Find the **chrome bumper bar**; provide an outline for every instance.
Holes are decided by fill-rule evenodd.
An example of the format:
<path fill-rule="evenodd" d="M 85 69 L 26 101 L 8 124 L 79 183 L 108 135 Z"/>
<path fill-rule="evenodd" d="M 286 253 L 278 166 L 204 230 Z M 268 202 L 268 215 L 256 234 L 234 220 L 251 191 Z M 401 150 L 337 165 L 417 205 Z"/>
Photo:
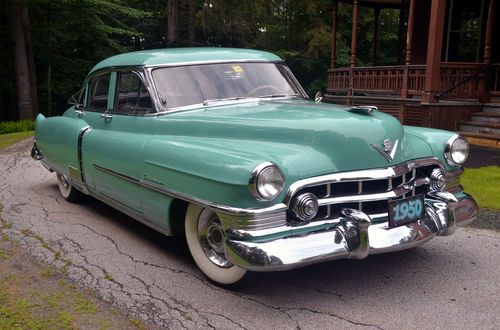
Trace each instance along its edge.
<path fill-rule="evenodd" d="M 424 219 L 393 228 L 389 228 L 387 223 L 372 224 L 370 217 L 358 210 L 350 209 L 343 209 L 341 221 L 334 227 L 310 233 L 261 242 L 240 240 L 230 236 L 225 240 L 225 255 L 235 265 L 253 271 L 280 271 L 305 266 L 311 264 L 329 260 L 344 259 L 362 259 L 371 254 L 375 254 L 409 249 L 425 242 L 437 235 L 451 235 L 457 226 L 462 226 L 474 220 L 477 216 L 478 210 L 477 205 L 473 198 L 465 194 L 458 198 L 448 192 L 435 192 L 427 195 L 425 199 L 426 215 Z"/>

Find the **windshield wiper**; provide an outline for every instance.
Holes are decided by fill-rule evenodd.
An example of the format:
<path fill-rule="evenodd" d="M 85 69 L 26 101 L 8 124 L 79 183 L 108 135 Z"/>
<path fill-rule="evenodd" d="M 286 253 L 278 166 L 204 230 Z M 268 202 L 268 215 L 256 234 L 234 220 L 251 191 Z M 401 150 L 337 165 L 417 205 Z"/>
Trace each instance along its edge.
<path fill-rule="evenodd" d="M 228 101 L 232 101 L 244 99 L 246 99 L 249 97 L 230 97 L 228 98 L 210 99 L 205 100 L 202 102 L 204 106 L 205 106 L 211 103 L 221 102 Z"/>
<path fill-rule="evenodd" d="M 301 97 L 301 95 L 297 94 L 269 94 L 267 95 L 262 95 L 257 97 L 260 98 L 270 98 L 287 97 Z"/>

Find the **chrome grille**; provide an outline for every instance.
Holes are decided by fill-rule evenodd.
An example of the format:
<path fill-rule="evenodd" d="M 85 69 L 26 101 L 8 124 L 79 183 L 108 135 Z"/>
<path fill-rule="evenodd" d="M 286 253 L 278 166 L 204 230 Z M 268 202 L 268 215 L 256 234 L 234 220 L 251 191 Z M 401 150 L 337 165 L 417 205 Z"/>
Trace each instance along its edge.
<path fill-rule="evenodd" d="M 352 208 L 360 210 L 369 215 L 374 222 L 387 221 L 388 207 L 388 201 L 418 195 L 429 191 L 429 180 L 428 176 L 433 169 L 442 165 L 436 158 L 416 160 L 388 168 L 337 173 L 298 181 L 291 186 L 286 199 L 287 205 L 296 196 L 305 192 L 311 192 L 318 198 L 320 209 L 317 216 L 313 221 L 338 218 L 342 208 Z"/>

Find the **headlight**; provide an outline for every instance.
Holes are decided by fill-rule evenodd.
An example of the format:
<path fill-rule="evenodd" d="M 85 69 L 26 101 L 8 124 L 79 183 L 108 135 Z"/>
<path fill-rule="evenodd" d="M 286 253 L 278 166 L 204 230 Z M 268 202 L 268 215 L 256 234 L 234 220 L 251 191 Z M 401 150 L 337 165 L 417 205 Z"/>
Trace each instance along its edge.
<path fill-rule="evenodd" d="M 456 135 L 452 136 L 447 142 L 445 146 L 445 151 L 444 155 L 449 165 L 454 166 L 460 165 L 464 164 L 467 159 L 469 152 L 469 145 L 467 141 L 463 137 Z"/>
<path fill-rule="evenodd" d="M 265 162 L 258 165 L 252 172 L 249 181 L 249 188 L 251 193 L 256 199 L 265 201 L 269 201 L 275 199 L 281 192 L 284 186 L 285 181 L 284 176 L 280 169 L 274 164 L 270 162 Z"/>

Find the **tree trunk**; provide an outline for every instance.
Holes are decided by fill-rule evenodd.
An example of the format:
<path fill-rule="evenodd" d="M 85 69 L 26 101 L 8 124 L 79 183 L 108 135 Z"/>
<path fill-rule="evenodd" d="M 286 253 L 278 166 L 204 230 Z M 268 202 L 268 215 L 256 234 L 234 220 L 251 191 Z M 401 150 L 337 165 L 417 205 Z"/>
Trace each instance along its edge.
<path fill-rule="evenodd" d="M 23 5 L 22 12 L 23 25 L 25 38 L 26 51 L 28 62 L 28 66 L 30 81 L 31 92 L 32 102 L 32 107 L 33 115 L 36 116 L 39 112 L 38 96 L 37 87 L 37 81 L 36 68 L 34 58 L 32 43 L 31 32 L 31 28 L 29 18 L 28 7 Z"/>
<path fill-rule="evenodd" d="M 168 23 L 167 31 L 167 38 L 168 46 L 173 46 L 177 45 L 178 41 L 178 30 L 179 24 L 178 20 L 179 14 L 179 0 L 168 0 L 167 13 L 167 25 Z"/>
<path fill-rule="evenodd" d="M 188 43 L 191 47 L 195 45 L 195 36 L 196 18 L 197 0 L 189 0 L 189 16 L 188 21 L 189 19 L 188 26 Z"/>
<path fill-rule="evenodd" d="M 26 0 L 9 0 L 8 3 L 9 28 L 14 47 L 13 50 L 15 69 L 18 109 L 18 119 L 33 119 L 33 110 L 31 86 L 30 81 L 28 60 L 26 52 L 26 45 L 22 19 L 21 19 L 23 11 L 26 6 Z"/>

